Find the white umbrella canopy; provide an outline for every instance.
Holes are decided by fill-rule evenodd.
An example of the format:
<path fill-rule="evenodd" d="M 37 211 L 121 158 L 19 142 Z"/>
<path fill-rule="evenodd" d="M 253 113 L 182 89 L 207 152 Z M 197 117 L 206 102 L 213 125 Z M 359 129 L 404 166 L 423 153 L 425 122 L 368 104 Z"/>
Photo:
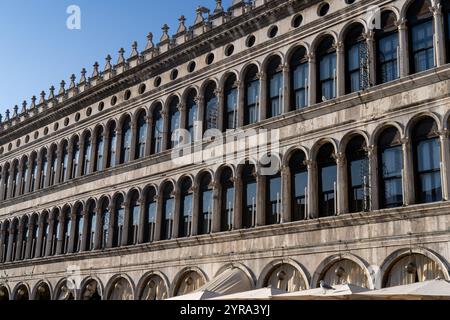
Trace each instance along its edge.
<path fill-rule="evenodd" d="M 273 296 L 285 293 L 287 292 L 285 291 L 273 288 L 261 288 L 263 289 L 259 289 L 248 291 L 233 294 L 220 296 L 215 298 L 210 299 L 212 300 L 268 300 Z"/>
<path fill-rule="evenodd" d="M 173 297 L 165 300 L 175 300 L 194 301 L 205 300 L 213 298 L 219 296 L 219 294 L 218 293 L 205 290 L 201 290 L 203 291 L 196 291 L 185 295 Z"/>
<path fill-rule="evenodd" d="M 445 280 L 437 279 L 436 280 L 426 281 L 405 285 L 386 288 L 378 290 L 370 291 L 357 294 L 355 296 L 360 299 L 368 299 L 391 300 L 425 300 L 429 299 L 438 300 L 450 300 L 450 282 Z"/>
<path fill-rule="evenodd" d="M 350 284 L 343 284 L 334 286 L 334 290 L 326 290 L 319 288 L 305 290 L 283 294 L 277 295 L 270 298 L 273 300 L 343 300 L 348 299 L 357 293 L 369 291 L 369 289 L 362 287 L 357 286 Z"/>

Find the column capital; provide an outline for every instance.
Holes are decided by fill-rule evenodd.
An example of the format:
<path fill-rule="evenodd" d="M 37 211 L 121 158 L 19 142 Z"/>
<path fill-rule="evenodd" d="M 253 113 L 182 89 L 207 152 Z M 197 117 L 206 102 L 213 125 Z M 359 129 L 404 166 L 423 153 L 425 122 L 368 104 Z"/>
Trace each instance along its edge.
<path fill-rule="evenodd" d="M 203 103 L 204 100 L 203 96 L 199 96 L 201 95 L 197 96 L 194 98 L 194 100 L 198 105 Z"/>
<path fill-rule="evenodd" d="M 313 160 L 304 160 L 303 163 L 310 171 L 312 168 L 316 168 L 317 166 L 317 161 Z"/>
<path fill-rule="evenodd" d="M 407 137 L 401 139 L 400 140 L 402 144 L 402 145 L 407 146 L 410 144 L 411 140 Z"/>
<path fill-rule="evenodd" d="M 338 166 L 343 166 L 345 163 L 346 162 L 346 158 L 345 153 L 341 152 L 338 152 L 333 154 L 333 158 L 335 159 Z"/>
<path fill-rule="evenodd" d="M 238 88 L 242 86 L 244 84 L 243 81 L 237 80 L 233 83 L 234 88 L 235 87 Z"/>
<path fill-rule="evenodd" d="M 186 109 L 186 105 L 185 103 L 182 103 L 178 104 L 177 108 L 179 112 L 184 112 Z"/>
<path fill-rule="evenodd" d="M 333 48 L 338 52 L 343 52 L 344 48 L 344 45 L 343 41 L 339 41 L 333 44 Z"/>
<path fill-rule="evenodd" d="M 376 149 L 376 146 L 372 145 L 367 145 L 369 146 L 364 147 L 364 149 L 367 153 L 369 158 L 373 155 Z"/>
<path fill-rule="evenodd" d="M 450 133 L 449 129 L 443 129 L 439 131 L 438 132 L 439 136 L 442 138 L 449 138 L 450 134 Z"/>
<path fill-rule="evenodd" d="M 433 2 L 432 0 L 432 4 L 429 8 L 430 12 L 434 15 L 432 16 L 441 16 L 442 14 L 442 4 L 438 1 L 434 0 Z"/>
<path fill-rule="evenodd" d="M 316 54 L 314 52 L 310 52 L 306 54 L 306 57 L 309 63 L 315 63 L 316 61 Z"/>
<path fill-rule="evenodd" d="M 407 22 L 406 18 L 400 18 L 399 20 L 395 22 L 395 24 L 399 29 L 400 30 L 406 30 L 407 26 Z"/>
<path fill-rule="evenodd" d="M 260 72 L 256 74 L 256 77 L 261 80 L 265 80 L 266 79 L 266 75 L 264 71 L 260 71 Z"/>
<path fill-rule="evenodd" d="M 369 30 L 369 31 L 362 34 L 364 39 L 367 41 L 374 41 L 375 35 L 375 34 L 374 30 Z"/>

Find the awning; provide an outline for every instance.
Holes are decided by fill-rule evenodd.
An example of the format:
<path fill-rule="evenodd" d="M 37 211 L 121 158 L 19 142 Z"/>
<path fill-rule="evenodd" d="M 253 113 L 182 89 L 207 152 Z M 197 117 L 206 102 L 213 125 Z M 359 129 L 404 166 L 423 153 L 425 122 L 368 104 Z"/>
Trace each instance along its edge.
<path fill-rule="evenodd" d="M 357 293 L 365 292 L 369 291 L 369 289 L 357 286 L 350 284 L 339 285 L 333 286 L 334 290 L 325 290 L 321 288 L 318 288 L 282 294 L 271 297 L 272 300 L 342 300 L 349 299 Z"/>
<path fill-rule="evenodd" d="M 220 274 L 215 278 L 202 287 L 197 291 L 211 291 L 216 293 L 220 295 L 224 295 L 247 291 L 252 290 L 253 286 L 249 278 L 241 269 L 237 268 L 230 268 Z"/>
<path fill-rule="evenodd" d="M 450 283 L 449 281 L 437 279 L 429 281 L 421 282 L 400 286 L 391 287 L 357 294 L 356 297 L 361 299 L 400 300 L 424 300 L 428 299 L 439 300 L 450 300 Z"/>
<path fill-rule="evenodd" d="M 221 296 L 211 299 L 213 300 L 268 300 L 273 296 L 281 294 L 286 293 L 285 291 L 273 288 L 264 288 L 260 289 L 243 292 Z"/>

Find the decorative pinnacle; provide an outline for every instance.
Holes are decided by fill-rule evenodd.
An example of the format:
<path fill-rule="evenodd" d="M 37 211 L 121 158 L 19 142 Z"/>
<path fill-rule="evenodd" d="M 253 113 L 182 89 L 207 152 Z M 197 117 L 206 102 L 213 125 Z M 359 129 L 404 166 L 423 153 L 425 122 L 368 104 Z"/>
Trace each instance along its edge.
<path fill-rule="evenodd" d="M 149 32 L 147 36 L 147 44 L 145 50 L 148 50 L 154 48 L 153 37 L 153 33 L 151 32 Z"/>
<path fill-rule="evenodd" d="M 169 37 L 168 32 L 170 28 L 169 27 L 167 24 L 164 24 L 162 28 L 163 33 L 160 40 L 162 42 L 169 39 Z"/>
<path fill-rule="evenodd" d="M 27 101 L 24 100 L 22 104 L 22 108 L 21 113 L 26 113 L 27 111 Z"/>
<path fill-rule="evenodd" d="M 177 33 L 180 33 L 186 31 L 186 28 L 185 23 L 186 19 L 184 15 L 183 15 L 178 19 L 180 23 L 178 28 Z"/>
<path fill-rule="evenodd" d="M 222 4 L 222 0 L 216 0 L 216 7 L 214 11 L 215 15 L 217 13 L 223 12 L 224 10 Z"/>
<path fill-rule="evenodd" d="M 13 117 L 17 117 L 18 115 L 18 105 L 15 105 L 13 109 L 14 110 Z"/>
<path fill-rule="evenodd" d="M 55 87 L 53 86 L 52 85 L 49 89 L 50 92 L 49 95 L 48 99 L 50 100 L 54 98 Z"/>
<path fill-rule="evenodd" d="M 71 82 L 70 81 L 69 89 L 73 89 L 76 85 L 75 82 L 76 78 L 75 74 L 72 74 L 70 78 Z"/>
<path fill-rule="evenodd" d="M 60 84 L 60 88 L 58 94 L 60 94 L 60 95 L 65 93 L 65 84 L 66 84 L 64 80 L 62 80 Z"/>
<path fill-rule="evenodd" d="M 130 55 L 130 59 L 131 58 L 138 56 L 139 54 L 137 48 L 138 50 L 138 45 L 137 41 L 134 41 L 132 44 L 132 50 Z"/>
<path fill-rule="evenodd" d="M 10 119 L 10 111 L 8 108 L 5 113 L 5 121 L 9 121 Z"/>
<path fill-rule="evenodd" d="M 81 73 L 80 83 L 82 83 L 86 82 L 86 74 L 87 72 L 85 68 L 82 68 Z"/>
<path fill-rule="evenodd" d="M 94 70 L 93 71 L 92 77 L 97 77 L 99 74 L 99 63 L 97 62 L 95 62 L 93 66 Z"/>
<path fill-rule="evenodd" d="M 31 99 L 31 102 L 30 109 L 35 108 L 37 99 L 36 96 L 33 95 Z"/>
<path fill-rule="evenodd" d="M 106 58 L 105 57 L 106 63 L 104 69 L 104 71 L 108 71 L 112 69 L 112 67 L 111 63 L 112 57 L 108 54 Z"/>
<path fill-rule="evenodd" d="M 41 104 L 45 103 L 45 97 L 46 95 L 45 91 L 41 91 L 40 95 L 40 99 L 39 104 Z"/>
<path fill-rule="evenodd" d="M 118 52 L 119 54 L 118 60 L 117 63 L 118 65 L 124 63 L 125 60 L 124 55 L 125 51 L 124 48 L 120 48 Z"/>

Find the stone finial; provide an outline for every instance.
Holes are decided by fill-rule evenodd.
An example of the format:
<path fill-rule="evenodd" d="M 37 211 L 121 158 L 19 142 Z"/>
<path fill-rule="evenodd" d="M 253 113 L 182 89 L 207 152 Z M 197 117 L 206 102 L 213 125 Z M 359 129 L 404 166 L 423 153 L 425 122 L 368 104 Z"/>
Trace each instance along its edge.
<path fill-rule="evenodd" d="M 39 104 L 44 104 L 46 100 L 45 99 L 46 95 L 45 91 L 41 91 L 40 95 L 40 99 Z"/>
<path fill-rule="evenodd" d="M 54 99 L 55 95 L 54 96 L 55 88 L 54 86 L 51 86 L 49 89 L 50 92 L 48 98 L 50 100 Z"/>
<path fill-rule="evenodd" d="M 27 101 L 24 100 L 22 104 L 22 108 L 21 113 L 23 114 L 27 112 Z"/>
<path fill-rule="evenodd" d="M 111 63 L 112 57 L 108 54 L 106 58 L 105 57 L 106 63 L 104 69 L 104 71 L 109 71 L 113 68 L 112 67 Z"/>
<path fill-rule="evenodd" d="M 75 83 L 76 78 L 75 74 L 72 74 L 70 78 L 71 81 L 70 82 L 69 89 L 71 89 L 75 88 L 76 84 Z"/>
<path fill-rule="evenodd" d="M 18 116 L 18 105 L 15 105 L 13 109 L 13 118 L 19 117 Z"/>
<path fill-rule="evenodd" d="M 86 81 L 86 74 L 87 72 L 85 68 L 82 68 L 81 72 L 80 83 L 85 83 Z"/>
<path fill-rule="evenodd" d="M 179 22 L 179 26 L 177 32 L 178 33 L 185 32 L 186 30 L 186 28 L 185 23 L 186 19 L 184 15 L 183 15 L 178 19 L 180 23 Z"/>
<path fill-rule="evenodd" d="M 124 55 L 125 51 L 124 48 L 120 48 L 118 52 L 119 53 L 118 62 L 117 60 L 117 65 L 123 64 L 125 60 Z"/>
<path fill-rule="evenodd" d="M 65 94 L 65 84 L 66 84 L 64 80 L 63 79 L 60 83 L 60 88 L 58 93 L 59 95 L 64 94 Z"/>
<path fill-rule="evenodd" d="M 30 109 L 32 109 L 36 107 L 36 103 L 37 99 L 36 96 L 32 96 L 31 101 Z"/>
<path fill-rule="evenodd" d="M 205 22 L 204 21 L 203 13 L 209 14 L 210 10 L 208 8 L 200 6 L 198 6 L 196 10 L 196 14 L 197 14 L 195 22 L 194 20 L 194 25 Z"/>
<path fill-rule="evenodd" d="M 160 39 L 160 43 L 161 42 L 168 40 L 169 40 L 169 36 L 168 32 L 170 28 L 169 27 L 167 24 L 164 24 L 162 28 L 163 33 Z"/>
<path fill-rule="evenodd" d="M 134 41 L 132 44 L 131 49 L 132 47 L 131 55 L 130 53 L 130 58 L 133 58 L 139 55 L 138 49 L 138 45 L 137 41 Z"/>
<path fill-rule="evenodd" d="M 220 13 L 224 11 L 224 9 L 222 5 L 222 0 L 216 0 L 216 8 L 214 10 L 214 14 Z"/>
<path fill-rule="evenodd" d="M 5 113 L 5 121 L 9 121 L 10 119 L 10 111 L 8 108 Z"/>
<path fill-rule="evenodd" d="M 93 70 L 92 77 L 94 78 L 99 76 L 99 63 L 97 62 L 95 62 L 93 66 L 94 69 Z"/>
<path fill-rule="evenodd" d="M 153 49 L 154 48 L 153 37 L 153 33 L 151 32 L 149 32 L 147 36 L 147 44 L 145 50 Z"/>

